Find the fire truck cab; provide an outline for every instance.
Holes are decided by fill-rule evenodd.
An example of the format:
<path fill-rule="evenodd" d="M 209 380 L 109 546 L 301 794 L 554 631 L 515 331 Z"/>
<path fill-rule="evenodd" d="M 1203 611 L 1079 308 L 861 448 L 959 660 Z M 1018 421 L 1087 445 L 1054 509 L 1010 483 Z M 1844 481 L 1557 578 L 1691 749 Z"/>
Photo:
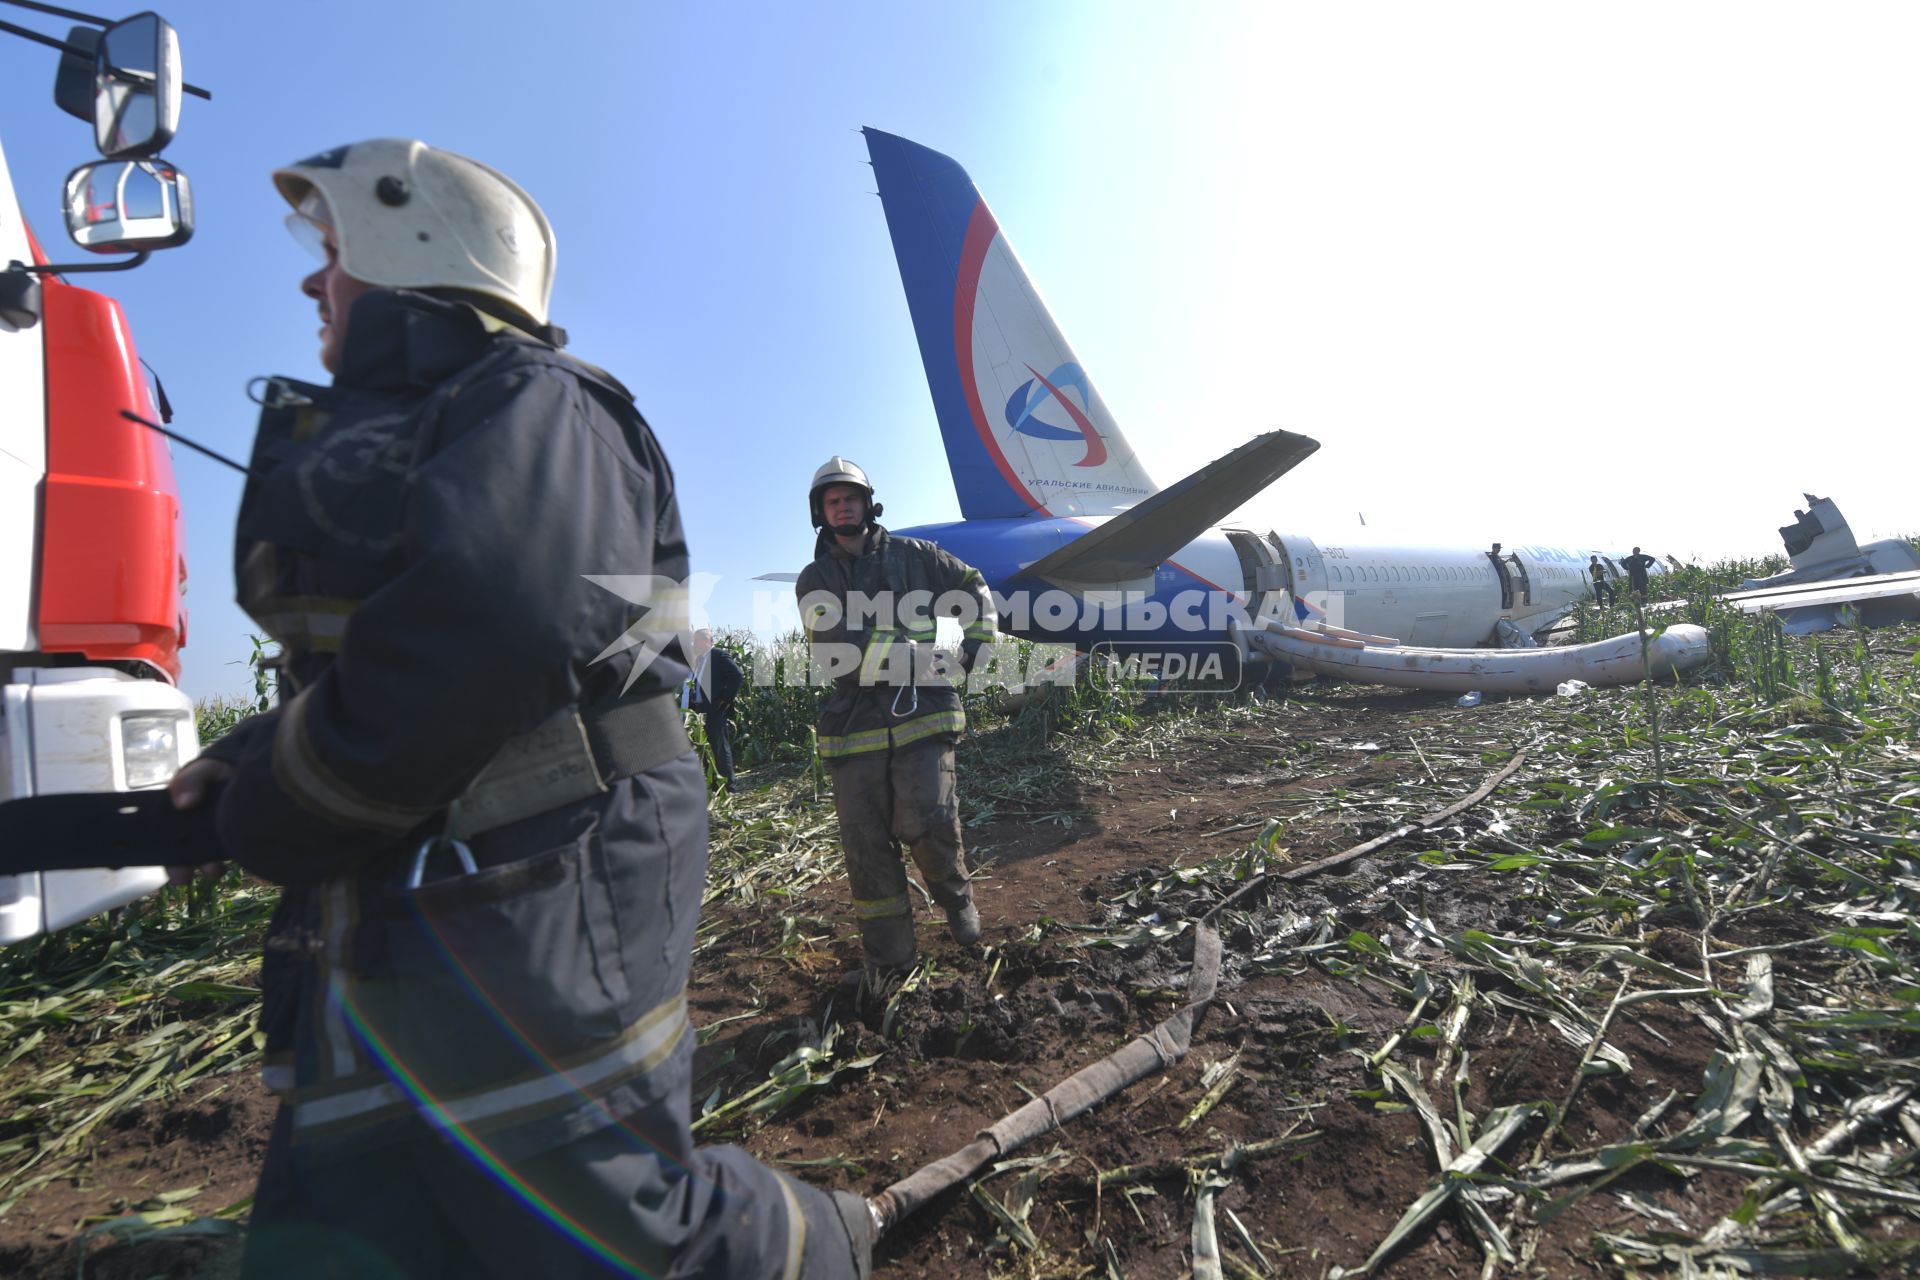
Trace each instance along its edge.
<path fill-rule="evenodd" d="M 149 12 L 101 30 L 79 26 L 62 41 L 0 23 L 0 31 L 61 47 L 55 104 L 93 122 L 101 160 L 79 166 L 65 180 L 68 230 L 81 249 L 118 260 L 53 264 L 25 221 L 0 147 L 0 802 L 59 793 L 127 791 L 162 787 L 199 750 L 192 701 L 176 687 L 187 628 L 179 496 L 166 439 L 154 428 L 163 417 L 118 303 L 65 277 L 135 267 L 152 251 L 183 243 L 193 230 L 190 191 L 185 177 L 158 156 L 177 123 L 181 90 L 177 39 L 166 21 Z M 152 867 L 0 874 L 0 945 L 56 930 L 147 893 L 164 881 L 163 869 Z"/>

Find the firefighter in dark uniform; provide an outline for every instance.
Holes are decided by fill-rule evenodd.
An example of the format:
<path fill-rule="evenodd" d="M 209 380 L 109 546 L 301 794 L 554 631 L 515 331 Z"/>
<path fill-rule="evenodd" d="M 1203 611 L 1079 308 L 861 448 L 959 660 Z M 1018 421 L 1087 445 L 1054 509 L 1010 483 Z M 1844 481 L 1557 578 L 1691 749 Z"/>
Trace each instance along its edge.
<path fill-rule="evenodd" d="M 247 1277 L 702 1275 L 776 1278 L 865 1276 L 873 1228 L 861 1198 L 811 1189 L 731 1148 L 694 1149 L 689 1130 L 692 1035 L 685 993 L 706 857 L 705 786 L 671 695 L 687 674 L 679 647 L 655 631 L 600 660 L 639 620 L 634 604 L 583 576 L 610 572 L 659 583 L 642 604 L 668 616 L 689 568 L 671 470 L 631 397 L 612 377 L 565 354 L 547 316 L 554 262 L 553 232 L 536 204 L 503 174 L 416 142 L 376 139 L 312 157 L 273 175 L 325 262 L 301 287 L 318 304 L 329 387 L 269 378 L 235 541 L 239 602 L 282 645 L 279 706 L 236 727 L 174 781 L 175 804 L 215 803 L 222 852 L 285 888 L 266 940 L 262 1006 L 267 1082 L 282 1098 L 253 1206 L 243 1272 Z"/>
<path fill-rule="evenodd" d="M 960 670 L 968 671 L 997 628 L 993 600 L 980 573 L 928 541 L 891 536 L 876 520 L 883 511 L 863 470 L 837 455 L 815 472 L 808 501 L 817 536 L 814 560 L 800 574 L 795 589 L 817 668 L 834 676 L 818 722 L 818 752 L 831 769 L 842 843 L 864 954 L 863 972 L 877 978 L 908 969 L 916 958 L 912 903 L 900 848 L 906 846 L 957 942 L 977 942 L 981 925 L 965 866 L 955 786 L 955 745 L 966 724 L 959 693 L 934 646 L 936 616 L 957 616 L 963 626 Z"/>

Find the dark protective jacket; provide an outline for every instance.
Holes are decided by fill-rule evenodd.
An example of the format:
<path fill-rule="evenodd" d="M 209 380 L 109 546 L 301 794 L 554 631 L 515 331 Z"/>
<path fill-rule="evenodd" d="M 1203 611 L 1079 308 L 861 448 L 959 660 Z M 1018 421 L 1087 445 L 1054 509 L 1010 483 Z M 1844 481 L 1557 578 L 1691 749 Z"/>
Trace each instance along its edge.
<path fill-rule="evenodd" d="M 868 529 L 862 556 L 846 554 L 825 530 L 816 541 L 816 556 L 795 582 L 802 619 L 818 667 L 833 674 L 833 685 L 818 720 L 818 751 L 828 760 L 901 746 L 965 729 L 964 711 L 950 675 L 928 660 L 934 649 L 936 616 L 959 615 L 966 643 L 991 642 L 997 624 L 992 596 L 979 572 L 929 541 L 893 536 L 876 523 Z"/>
<path fill-rule="evenodd" d="M 319 1239 L 301 1221 L 378 1240 L 387 1216 L 364 1207 L 364 1172 L 393 1151 L 395 1169 L 450 1148 L 479 1169 L 528 1169 L 543 1159 L 604 1190 L 597 1203 L 625 1272 L 850 1278 L 865 1268 L 866 1208 L 856 1196 L 828 1196 L 764 1167 L 736 1147 L 694 1149 L 688 1124 L 693 1038 L 685 992 L 705 873 L 707 825 L 704 782 L 669 696 L 688 675 L 677 642 L 619 644 L 637 618 L 636 584 L 686 581 L 687 557 L 670 468 L 630 396 L 612 378 L 466 306 L 402 290 L 375 290 L 357 301 L 334 387 L 270 380 L 236 535 L 239 601 L 283 648 L 279 708 L 246 721 L 204 753 L 237 767 L 219 799 L 218 830 L 226 854 L 285 888 L 266 940 L 262 1008 L 268 1083 L 287 1102 L 262 1178 L 255 1237 L 291 1226 L 296 1252 Z M 415 888 L 407 883 L 415 852 L 502 764 L 555 761 L 506 788 L 547 806 L 472 827 L 470 874 L 444 851 Z M 451 1238 L 485 1240 L 484 1224 L 519 1248 L 561 1238 L 546 1226 L 518 1227 L 476 1193 Z M 485 1257 L 488 1274 L 555 1274 L 507 1250 Z M 401 1225 L 432 1256 L 445 1210 Z M 265 1244 L 254 1271 L 281 1273 Z M 548 806 L 556 788 L 584 794 Z"/>
<path fill-rule="evenodd" d="M 404 291 L 381 290 L 358 302 L 333 388 L 270 379 L 235 538 L 239 602 L 283 648 L 279 708 L 245 722 L 206 752 L 238 768 L 218 803 L 222 848 L 252 871 L 287 886 L 268 938 L 263 1009 L 270 1083 L 294 1104 L 294 1140 L 384 1140 L 405 1130 L 382 1122 L 418 1108 L 399 1082 L 408 1078 L 511 1148 L 539 1149 L 620 1117 L 658 1091 L 645 1074 L 672 1055 L 687 1025 L 683 996 L 700 875 L 679 865 L 684 911 L 650 938 L 622 918 L 624 895 L 656 896 L 661 867 L 630 866 L 621 839 L 659 832 L 644 777 L 617 780 L 563 812 L 488 832 L 471 842 L 484 870 L 408 893 L 401 884 L 415 850 L 500 747 L 571 705 L 591 712 L 621 699 L 637 650 L 595 660 L 633 622 L 633 605 L 583 574 L 686 576 L 687 558 L 669 466 L 630 397 L 614 380 L 463 305 Z M 676 649 L 634 675 L 627 701 L 665 694 L 686 676 Z M 680 821 L 681 863 L 704 857 L 704 812 Z M 572 1065 L 577 1087 L 544 1090 L 533 1081 L 545 1061 Z"/>

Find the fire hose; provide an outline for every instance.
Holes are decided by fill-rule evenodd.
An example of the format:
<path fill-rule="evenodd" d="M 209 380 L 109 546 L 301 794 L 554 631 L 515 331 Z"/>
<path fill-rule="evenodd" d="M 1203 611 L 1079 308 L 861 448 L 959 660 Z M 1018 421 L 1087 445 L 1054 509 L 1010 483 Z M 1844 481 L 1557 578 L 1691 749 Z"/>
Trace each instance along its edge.
<path fill-rule="evenodd" d="M 929 1201 L 1030 1140 L 1059 1127 L 1146 1076 L 1179 1063 L 1190 1049 L 1192 1032 L 1217 990 L 1222 944 L 1212 920 L 1221 912 L 1269 881 L 1296 881 L 1357 859 L 1421 829 L 1435 826 L 1477 804 L 1520 768 L 1529 754 L 1522 749 L 1472 793 L 1455 803 L 1339 853 L 1284 871 L 1256 876 L 1213 907 L 1195 923 L 1193 961 L 1188 980 L 1188 1000 L 1178 1011 L 1110 1056 L 1088 1066 L 984 1130 L 968 1145 L 919 1169 L 868 1199 L 877 1238 Z"/>

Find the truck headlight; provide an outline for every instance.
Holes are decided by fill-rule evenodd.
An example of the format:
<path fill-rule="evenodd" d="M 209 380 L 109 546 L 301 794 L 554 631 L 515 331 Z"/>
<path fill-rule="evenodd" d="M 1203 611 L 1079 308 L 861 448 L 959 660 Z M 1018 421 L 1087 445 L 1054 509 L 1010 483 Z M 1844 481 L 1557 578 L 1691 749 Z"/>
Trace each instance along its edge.
<path fill-rule="evenodd" d="M 177 716 L 144 714 L 126 716 L 121 719 L 122 752 L 128 789 L 139 789 L 164 784 L 177 772 L 179 765 L 179 721 Z"/>

